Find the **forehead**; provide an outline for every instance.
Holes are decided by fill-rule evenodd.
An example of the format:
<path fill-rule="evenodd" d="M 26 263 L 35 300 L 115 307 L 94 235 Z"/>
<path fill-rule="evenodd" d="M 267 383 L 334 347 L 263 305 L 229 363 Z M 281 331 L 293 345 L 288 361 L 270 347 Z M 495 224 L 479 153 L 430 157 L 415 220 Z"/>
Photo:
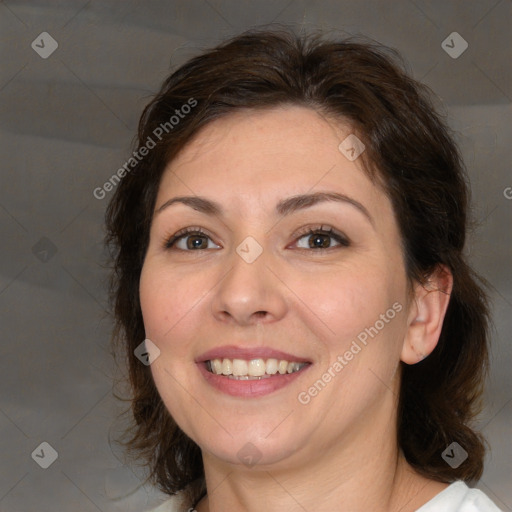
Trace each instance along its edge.
<path fill-rule="evenodd" d="M 284 196 L 319 191 L 333 191 L 356 196 L 358 200 L 367 202 L 374 206 L 376 216 L 389 212 L 389 202 L 382 189 L 373 183 L 364 170 L 360 158 L 351 161 L 339 147 L 341 143 L 354 135 L 349 124 L 333 122 L 312 109 L 298 106 L 284 106 L 265 110 L 241 111 L 216 120 L 205 127 L 190 141 L 167 167 L 161 182 L 157 203 L 167 200 L 169 195 L 214 195 L 227 201 L 253 203 L 260 206 L 268 202 L 274 204 Z"/>

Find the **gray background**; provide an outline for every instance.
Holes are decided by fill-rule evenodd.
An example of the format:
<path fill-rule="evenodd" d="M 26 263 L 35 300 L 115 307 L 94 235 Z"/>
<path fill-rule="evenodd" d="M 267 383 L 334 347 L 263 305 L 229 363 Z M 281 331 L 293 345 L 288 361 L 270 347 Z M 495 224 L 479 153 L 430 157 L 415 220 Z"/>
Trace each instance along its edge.
<path fill-rule="evenodd" d="M 257 2 L 212 0 L 168 1 L 14 1 L 0 2 L 1 60 L 0 82 L 1 148 L 0 228 L 3 242 L 0 263 L 1 352 L 0 365 L 0 511 L 143 511 L 158 503 L 164 496 L 140 483 L 141 471 L 124 465 L 120 449 L 109 443 L 108 435 L 120 425 L 114 419 L 122 407 L 112 396 L 114 366 L 107 350 L 111 321 L 106 314 L 106 274 L 102 244 L 102 221 L 107 201 L 93 198 L 93 189 L 101 185 L 127 160 L 141 109 L 173 67 L 225 37 L 255 25 L 275 22 L 334 30 L 338 34 L 364 34 L 398 49 L 409 63 L 412 75 L 428 84 L 445 104 L 450 125 L 456 130 L 472 181 L 476 228 L 468 246 L 474 266 L 492 283 L 494 322 L 492 371 L 479 424 L 491 446 L 484 475 L 478 485 L 504 510 L 512 510 L 510 427 L 512 423 L 511 356 L 510 344 L 512 289 L 510 266 L 512 201 L 504 196 L 511 185 L 511 0 L 431 1 L 326 1 L 282 0 Z M 58 459 L 46 470 L 38 466 L 30 454 L 45 440 L 58 452 Z M 440 45 L 455 30 L 470 44 L 467 50 L 455 60 Z M 45 30 L 58 42 L 58 49 L 45 60 L 30 45 Z"/>

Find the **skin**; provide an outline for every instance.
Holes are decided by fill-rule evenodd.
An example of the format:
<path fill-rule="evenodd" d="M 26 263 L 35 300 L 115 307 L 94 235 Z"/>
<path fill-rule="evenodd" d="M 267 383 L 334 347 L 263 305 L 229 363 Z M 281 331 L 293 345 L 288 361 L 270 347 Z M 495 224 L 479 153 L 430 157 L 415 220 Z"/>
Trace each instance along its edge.
<path fill-rule="evenodd" d="M 352 132 L 349 126 L 327 120 L 311 109 L 295 106 L 285 106 L 264 111 L 237 113 L 207 125 L 167 167 L 159 189 L 148 249 L 140 280 L 140 295 L 146 334 L 162 351 L 150 368 L 164 403 L 183 431 L 202 448 L 208 494 L 196 507 L 199 512 L 232 510 L 265 511 L 414 511 L 447 486 L 417 475 L 402 457 L 396 442 L 396 416 L 401 360 L 412 365 L 430 353 L 437 343 L 451 288 L 451 275 L 441 268 L 426 286 L 408 283 L 400 243 L 400 233 L 389 198 L 362 170 L 360 159 L 350 162 L 337 147 Z M 274 348 L 308 359 L 313 364 L 289 385 L 269 395 L 256 398 L 229 397 L 208 385 L 194 363 L 203 352 L 222 345 Z M 307 390 L 344 354 L 362 331 L 371 326 L 397 302 L 402 308 L 306 406 L 297 401 L 299 393 Z M 347 202 L 324 201 L 282 216 L 276 212 L 276 203 L 292 196 L 318 192 L 345 194 L 363 205 L 371 218 Z M 328 226 L 344 234 L 350 245 L 339 245 L 334 238 L 322 238 L 333 245 L 323 250 L 308 247 L 312 237 L 300 230 Z M 220 204 L 223 214 L 206 214 L 179 202 L 158 211 L 168 200 L 180 196 L 200 196 Z M 203 249 L 186 249 L 186 238 L 171 248 L 164 247 L 171 235 L 188 226 L 204 229 Z M 246 263 L 235 250 L 248 235 L 254 238 L 264 251 L 253 263 Z M 251 468 L 243 464 L 237 453 L 250 441 L 257 448 L 260 458 Z"/>

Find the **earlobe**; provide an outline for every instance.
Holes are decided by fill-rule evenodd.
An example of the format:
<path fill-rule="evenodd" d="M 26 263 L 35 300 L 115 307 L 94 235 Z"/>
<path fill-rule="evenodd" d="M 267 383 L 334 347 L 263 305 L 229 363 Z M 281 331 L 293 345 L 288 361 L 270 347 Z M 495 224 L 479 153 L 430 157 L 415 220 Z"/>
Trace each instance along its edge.
<path fill-rule="evenodd" d="M 438 342 L 453 286 L 453 276 L 449 268 L 441 264 L 429 277 L 428 281 L 424 284 L 416 283 L 414 290 L 414 294 L 409 311 L 408 325 L 402 349 L 401 360 L 407 364 L 414 364 L 426 358 L 434 349 Z"/>

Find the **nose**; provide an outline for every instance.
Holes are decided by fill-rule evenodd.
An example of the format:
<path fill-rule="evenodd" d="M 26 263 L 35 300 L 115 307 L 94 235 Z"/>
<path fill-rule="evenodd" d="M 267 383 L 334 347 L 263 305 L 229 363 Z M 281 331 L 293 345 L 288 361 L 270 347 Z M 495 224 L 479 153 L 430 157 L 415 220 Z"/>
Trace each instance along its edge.
<path fill-rule="evenodd" d="M 235 252 L 231 257 L 231 268 L 216 288 L 212 303 L 212 313 L 217 320 L 242 326 L 262 323 L 269 323 L 279 320 L 286 314 L 287 306 L 284 287 L 281 281 L 277 278 L 278 273 L 267 266 L 270 262 L 264 251 L 256 260 L 250 263 L 246 261 Z"/>

